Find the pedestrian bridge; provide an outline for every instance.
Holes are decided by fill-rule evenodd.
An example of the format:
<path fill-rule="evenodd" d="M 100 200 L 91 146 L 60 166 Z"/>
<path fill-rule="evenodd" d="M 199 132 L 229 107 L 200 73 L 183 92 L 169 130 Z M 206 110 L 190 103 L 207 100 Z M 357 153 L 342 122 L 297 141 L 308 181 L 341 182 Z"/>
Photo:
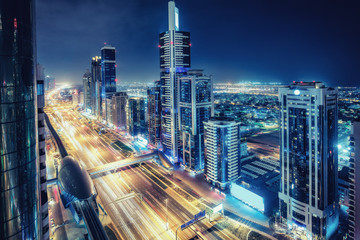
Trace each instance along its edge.
<path fill-rule="evenodd" d="M 87 170 L 87 171 L 91 177 L 92 176 L 106 172 L 120 168 L 152 160 L 159 162 L 160 164 L 166 168 L 171 168 L 174 166 L 173 165 L 162 152 L 156 151 L 155 152 L 139 156 L 123 159 L 110 163 L 102 165 L 97 167 L 91 168 Z"/>

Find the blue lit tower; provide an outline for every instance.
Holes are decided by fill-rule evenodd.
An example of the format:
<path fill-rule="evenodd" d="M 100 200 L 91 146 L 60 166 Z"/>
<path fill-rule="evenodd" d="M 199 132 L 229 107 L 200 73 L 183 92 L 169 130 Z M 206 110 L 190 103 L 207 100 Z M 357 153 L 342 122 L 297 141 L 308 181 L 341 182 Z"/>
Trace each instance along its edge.
<path fill-rule="evenodd" d="M 160 76 L 161 92 L 162 115 L 161 130 L 161 142 L 165 153 L 171 157 L 176 163 L 178 160 L 178 151 L 180 142 L 180 138 L 178 120 L 178 109 L 177 98 L 178 94 L 177 77 L 184 75 L 190 66 L 190 32 L 179 31 L 179 10 L 175 6 L 175 1 L 169 1 L 168 6 L 168 13 L 169 27 L 168 31 L 161 33 L 159 37 L 160 61 L 160 66 L 161 72 Z"/>
<path fill-rule="evenodd" d="M 178 93 L 179 105 L 179 122 L 181 137 L 181 145 L 179 157 L 184 165 L 194 171 L 204 170 L 204 122 L 208 121 L 213 116 L 214 108 L 213 101 L 214 103 L 212 80 L 210 76 L 203 75 L 203 70 L 189 70 L 187 74 L 178 78 L 178 83 L 179 89 Z"/>
<path fill-rule="evenodd" d="M 280 222 L 284 227 L 297 229 L 310 239 L 327 239 L 336 231 L 338 223 L 338 195 L 337 191 L 338 163 L 337 140 L 338 136 L 337 98 L 337 90 L 318 82 L 294 82 L 291 86 L 279 88 L 280 116 L 280 160 L 281 176 L 279 197 L 280 203 Z"/>
<path fill-rule="evenodd" d="M 0 157 L 1 161 L 0 168 L 0 235 L 1 239 L 41 239 L 40 224 L 41 218 L 39 214 L 40 207 L 39 190 L 40 186 L 38 149 L 37 114 L 37 100 L 35 84 L 35 44 L 34 23 L 35 19 L 34 8 L 34 0 L 12 0 L 10 1 L 0 1 L 0 61 L 1 65 L 0 74 L 1 78 L 0 119 Z"/>
<path fill-rule="evenodd" d="M 142 135 L 146 133 L 145 114 L 145 102 L 144 98 L 140 97 L 132 97 L 128 99 L 127 118 L 127 124 L 128 130 L 130 135 L 135 136 Z"/>
<path fill-rule="evenodd" d="M 205 166 L 204 173 L 206 180 L 216 187 L 223 189 L 227 188 L 233 182 L 237 180 L 240 176 L 240 150 L 241 140 L 240 123 L 229 119 L 215 118 L 211 118 L 210 120 L 204 123 L 205 132 Z"/>
<path fill-rule="evenodd" d="M 107 45 L 101 48 L 101 88 L 102 116 L 103 120 L 107 120 L 105 121 L 111 120 L 105 115 L 107 115 L 106 108 L 107 110 L 105 98 L 111 98 L 111 97 L 116 91 L 116 81 L 117 83 L 116 74 L 116 70 L 115 51 L 115 47 L 109 46 L 111 45 Z"/>

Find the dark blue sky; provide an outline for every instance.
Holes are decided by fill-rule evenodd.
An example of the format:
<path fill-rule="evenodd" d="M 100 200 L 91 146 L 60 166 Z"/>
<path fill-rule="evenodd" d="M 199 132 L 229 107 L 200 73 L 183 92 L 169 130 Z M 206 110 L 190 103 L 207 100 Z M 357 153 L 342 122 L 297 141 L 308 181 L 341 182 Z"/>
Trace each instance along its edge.
<path fill-rule="evenodd" d="M 192 68 L 204 68 L 207 74 L 212 74 L 216 82 L 229 82 L 252 81 L 289 83 L 294 80 L 310 80 L 323 81 L 330 85 L 360 86 L 360 78 L 360 4 L 354 0 L 331 1 L 277 0 L 195 0 L 177 0 L 176 4 L 180 12 L 180 30 L 191 31 L 192 53 Z M 100 54 L 100 49 L 105 42 L 117 48 L 117 73 L 120 82 L 149 82 L 159 78 L 158 34 L 167 29 L 167 0 L 37 0 L 37 39 L 38 61 L 45 66 L 46 73 L 55 76 L 59 82 L 66 82 L 80 83 L 84 72 L 90 65 L 91 57 Z"/>

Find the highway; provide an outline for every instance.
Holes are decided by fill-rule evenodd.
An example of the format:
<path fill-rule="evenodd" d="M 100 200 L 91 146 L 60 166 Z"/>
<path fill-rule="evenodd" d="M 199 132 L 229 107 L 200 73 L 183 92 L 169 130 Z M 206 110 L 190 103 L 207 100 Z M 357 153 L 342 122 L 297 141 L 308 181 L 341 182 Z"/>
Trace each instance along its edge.
<path fill-rule="evenodd" d="M 196 197 L 191 195 L 171 181 L 166 179 L 162 172 L 158 171 L 159 167 L 152 162 L 140 165 L 135 165 L 122 168 L 120 172 L 112 173 L 107 172 L 95 176 L 93 180 L 104 208 L 111 218 L 119 236 L 123 239 L 175 239 L 175 230 L 182 224 L 192 219 L 195 214 L 206 208 Z M 68 104 L 57 104 L 46 108 L 49 119 L 59 134 L 69 154 L 79 161 L 87 169 L 98 167 L 104 164 L 117 161 L 126 158 L 121 152 L 113 148 L 111 144 L 117 137 L 110 133 L 99 135 L 93 128 L 92 124 Z M 205 238 L 210 239 L 237 239 L 232 233 L 226 229 L 221 230 L 220 224 L 216 221 L 210 223 L 207 218 L 183 231 L 179 230 L 178 235 L 179 239 Z M 127 198 L 132 192 L 136 192 L 135 197 Z M 167 218 L 168 220 L 168 231 L 167 228 Z"/>

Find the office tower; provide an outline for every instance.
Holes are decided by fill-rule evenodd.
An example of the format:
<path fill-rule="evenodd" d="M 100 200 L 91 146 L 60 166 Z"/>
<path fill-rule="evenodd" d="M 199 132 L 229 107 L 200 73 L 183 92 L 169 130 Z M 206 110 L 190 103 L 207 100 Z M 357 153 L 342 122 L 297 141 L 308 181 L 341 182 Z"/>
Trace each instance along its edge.
<path fill-rule="evenodd" d="M 160 143 L 161 125 L 161 107 L 160 86 L 160 81 L 155 81 L 154 85 L 156 86 L 149 88 L 148 87 L 147 93 L 148 103 L 147 112 L 148 118 L 148 122 L 149 144 L 151 145 L 155 148 L 157 148 Z"/>
<path fill-rule="evenodd" d="M 350 145 L 351 149 L 349 179 L 350 179 L 349 196 L 349 240 L 360 240 L 360 120 L 355 120 L 352 124 L 352 133 L 350 137 Z"/>
<path fill-rule="evenodd" d="M 144 98 L 140 97 L 132 97 L 128 99 L 127 118 L 127 123 L 129 134 L 133 136 L 137 136 L 140 135 L 145 134 L 146 130 L 145 117 L 145 103 Z"/>
<path fill-rule="evenodd" d="M 91 98 L 91 111 L 92 115 L 97 117 L 97 119 L 100 119 L 101 113 L 101 62 L 101 57 L 97 56 L 96 56 L 92 58 L 91 67 L 91 82 L 90 86 Z"/>
<path fill-rule="evenodd" d="M 106 122 L 111 121 L 111 117 L 106 114 L 109 112 L 105 111 L 110 107 L 106 105 L 109 101 L 104 100 L 107 99 L 111 99 L 112 94 L 117 91 L 116 90 L 116 81 L 117 83 L 116 74 L 115 48 L 109 45 L 107 45 L 101 48 L 101 95 L 102 107 L 106 110 L 102 112 L 102 120 L 105 120 Z"/>
<path fill-rule="evenodd" d="M 126 130 L 126 109 L 128 96 L 126 92 L 118 92 L 112 95 L 112 122 L 113 124 L 117 129 Z"/>
<path fill-rule="evenodd" d="M 41 239 L 41 228 L 39 212 L 41 208 L 39 199 L 40 181 L 38 166 L 39 162 L 37 151 L 38 143 L 36 94 L 35 81 L 36 63 L 34 46 L 35 46 L 34 22 L 35 18 L 34 11 L 34 1 L 30 0 L 0 1 L 1 26 L 0 45 L 1 79 L 1 89 L 0 108 L 2 112 L 0 116 L 0 146 L 1 156 L 0 207 L 1 216 L 0 221 L 0 227 L 1 239 Z"/>
<path fill-rule="evenodd" d="M 161 141 L 165 154 L 169 155 L 176 163 L 178 160 L 178 151 L 180 139 L 178 120 L 178 102 L 177 98 L 178 94 L 177 77 L 184 75 L 191 66 L 190 63 L 190 32 L 179 31 L 179 11 L 175 6 L 175 2 L 169 0 L 168 7 L 168 11 L 169 27 L 168 31 L 161 33 L 159 37 L 160 63 L 161 75 L 160 73 L 161 95 L 162 118 L 161 127 Z"/>
<path fill-rule="evenodd" d="M 240 176 L 240 135 L 240 123 L 228 119 L 212 118 L 209 121 L 204 123 L 205 141 L 205 167 L 204 171 L 206 180 L 216 187 L 223 189 L 227 188 L 232 182 L 237 180 Z"/>
<path fill-rule="evenodd" d="M 45 78 L 45 91 L 49 91 L 54 89 L 55 87 L 55 78 L 48 75 Z"/>
<path fill-rule="evenodd" d="M 279 88 L 280 118 L 280 160 L 281 176 L 279 197 L 280 203 L 280 224 L 291 229 L 295 228 L 309 239 L 313 238 L 327 239 L 336 231 L 338 223 L 338 185 L 337 136 L 338 121 L 337 112 L 337 90 L 318 82 L 294 82 L 291 86 Z"/>
<path fill-rule="evenodd" d="M 83 86 L 84 100 L 83 109 L 86 111 L 91 111 L 91 83 L 92 85 L 91 75 L 88 69 L 83 76 Z"/>
<path fill-rule="evenodd" d="M 79 105 L 81 100 L 80 101 L 80 96 L 77 91 L 74 91 L 72 94 L 72 104 L 76 106 Z M 86 99 L 82 100 L 83 102 L 84 105 L 84 100 Z M 85 98 L 85 95 L 82 96 Z"/>
<path fill-rule="evenodd" d="M 79 105 L 83 105 L 84 103 L 84 93 L 82 90 L 79 94 Z"/>
<path fill-rule="evenodd" d="M 210 76 L 205 76 L 202 70 L 189 70 L 187 75 L 178 78 L 178 84 L 179 88 L 178 95 L 179 103 L 178 101 L 179 109 L 179 122 L 181 138 L 182 142 L 181 143 L 179 159 L 187 167 L 194 171 L 204 170 L 204 122 L 206 122 L 213 116 L 214 108 L 213 101 L 214 103 L 212 80 Z"/>
<path fill-rule="evenodd" d="M 47 189 L 46 166 L 45 138 L 46 133 L 45 132 L 44 109 L 45 105 L 44 90 L 44 79 L 45 81 L 44 69 L 41 64 L 37 64 L 37 69 L 36 73 L 37 81 L 37 102 L 38 124 L 38 139 L 39 143 L 38 147 L 39 155 L 39 162 L 40 184 L 40 207 L 41 219 L 40 224 L 42 239 L 49 239 L 49 230 L 48 207 Z"/>

